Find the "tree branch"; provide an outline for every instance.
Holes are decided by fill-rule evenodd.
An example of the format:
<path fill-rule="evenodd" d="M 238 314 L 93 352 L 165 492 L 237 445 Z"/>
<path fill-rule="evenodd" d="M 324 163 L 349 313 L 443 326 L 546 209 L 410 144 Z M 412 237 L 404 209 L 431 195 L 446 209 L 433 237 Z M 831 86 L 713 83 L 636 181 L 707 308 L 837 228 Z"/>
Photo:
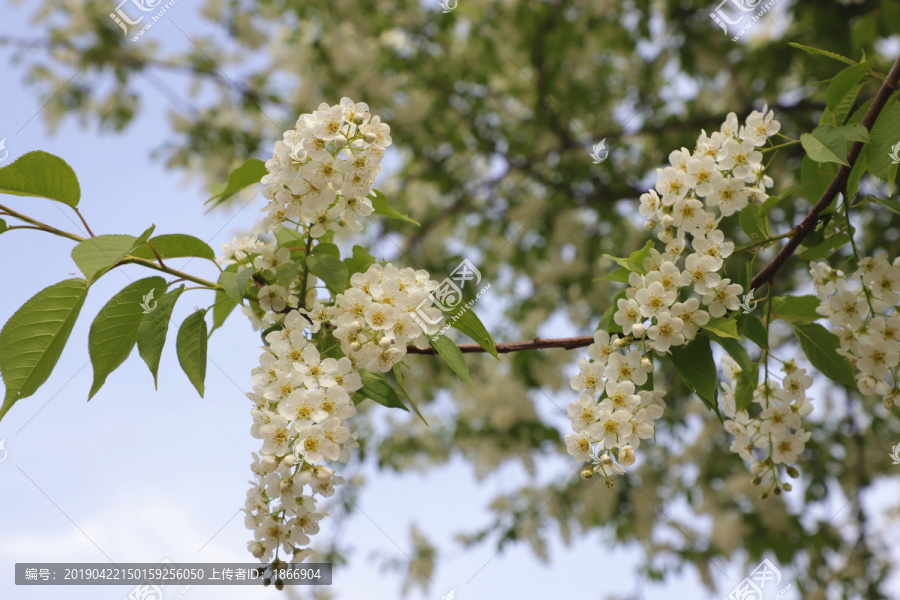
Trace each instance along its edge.
<path fill-rule="evenodd" d="M 498 353 L 502 354 L 526 350 L 552 348 L 574 349 L 588 346 L 594 342 L 593 336 L 577 336 L 579 337 L 547 339 L 537 337 L 532 340 L 497 344 L 496 349 Z M 482 353 L 487 351 L 477 344 L 461 344 L 457 346 L 462 353 Z M 414 354 L 433 355 L 438 354 L 434 348 L 420 349 L 410 345 L 407 349 L 407 353 Z"/>
<path fill-rule="evenodd" d="M 851 171 L 863 147 L 863 143 L 858 141 L 852 143 L 845 159 L 849 166 L 842 165 L 832 181 L 819 200 L 799 225 L 794 228 L 794 234 L 771 261 L 751 280 L 751 289 L 757 289 L 767 283 L 771 283 L 778 271 L 794 253 L 798 247 L 816 226 L 820 214 L 830 206 L 840 192 L 845 188 Z M 890 96 L 897 87 L 900 76 L 900 55 L 896 60 L 873 100 L 861 123 L 867 130 L 871 129 L 878 116 L 885 106 Z"/>

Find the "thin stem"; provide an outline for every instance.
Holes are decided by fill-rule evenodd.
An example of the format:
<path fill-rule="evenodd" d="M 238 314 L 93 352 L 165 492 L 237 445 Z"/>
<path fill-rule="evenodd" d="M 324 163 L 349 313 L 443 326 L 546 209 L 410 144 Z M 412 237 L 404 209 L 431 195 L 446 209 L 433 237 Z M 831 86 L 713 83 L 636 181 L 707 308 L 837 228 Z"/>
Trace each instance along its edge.
<path fill-rule="evenodd" d="M 73 209 L 78 216 L 85 227 L 90 237 L 95 237 L 95 236 L 88 224 L 80 212 L 77 207 L 73 207 Z"/>
<path fill-rule="evenodd" d="M 114 266 L 121 266 L 127 264 L 135 264 L 139 265 L 175 276 L 181 279 L 199 284 L 213 290 L 220 290 L 224 289 L 220 285 L 186 273 L 167 267 L 162 267 L 155 262 L 151 260 L 131 256 L 127 256 Z"/>
<path fill-rule="evenodd" d="M 42 230 L 57 236 L 64 237 L 79 242 L 83 242 L 86 238 L 75 234 L 60 230 L 47 224 L 29 217 L 5 206 L 0 205 L 1 214 L 13 217 L 35 226 Z"/>

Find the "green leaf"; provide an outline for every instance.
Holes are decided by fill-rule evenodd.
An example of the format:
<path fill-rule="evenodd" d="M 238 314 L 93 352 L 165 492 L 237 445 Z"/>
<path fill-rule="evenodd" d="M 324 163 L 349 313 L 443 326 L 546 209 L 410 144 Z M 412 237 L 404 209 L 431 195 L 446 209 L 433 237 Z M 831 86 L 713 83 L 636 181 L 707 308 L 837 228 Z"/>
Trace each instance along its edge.
<path fill-rule="evenodd" d="M 383 193 L 377 190 L 373 190 L 370 194 L 375 215 L 376 214 L 412 223 L 418 226 L 421 226 L 418 222 L 412 219 L 407 215 L 398 212 L 391 207 L 387 199 Z"/>
<path fill-rule="evenodd" d="M 622 283 L 628 283 L 629 277 L 631 271 L 624 267 L 620 267 L 606 276 L 595 279 L 595 281 L 601 281 L 601 280 L 617 282 Z"/>
<path fill-rule="evenodd" d="M 303 263 L 300 261 L 290 261 L 281 264 L 276 267 L 276 279 L 280 285 L 288 289 L 289 287 L 298 276 Z"/>
<path fill-rule="evenodd" d="M 623 328 L 614 321 L 614 314 L 618 311 L 617 300 L 626 298 L 627 290 L 623 290 L 614 297 L 610 305 L 600 317 L 596 330 L 603 330 L 609 333 L 623 333 Z"/>
<path fill-rule="evenodd" d="M 869 132 L 862 124 L 853 124 L 851 125 L 845 125 L 837 128 L 838 132 L 842 135 L 845 140 L 850 142 L 859 141 L 867 144 L 870 141 Z"/>
<path fill-rule="evenodd" d="M 850 93 L 860 82 L 868 70 L 873 65 L 874 60 L 863 63 L 855 64 L 845 69 L 836 75 L 828 87 L 826 94 L 826 104 L 828 108 L 834 111 L 843 98 Z"/>
<path fill-rule="evenodd" d="M 815 368 L 834 381 L 841 384 L 852 386 L 856 385 L 853 368 L 837 351 L 840 347 L 838 338 L 817 323 L 791 323 L 801 347 L 810 362 Z"/>
<path fill-rule="evenodd" d="M 740 342 L 734 339 L 720 337 L 713 334 L 710 338 L 718 343 L 735 361 L 742 370 L 747 370 L 752 367 L 752 363 L 750 359 L 749 354 Z"/>
<path fill-rule="evenodd" d="M 896 201 L 896 200 L 879 198 L 872 195 L 866 195 L 866 201 L 869 202 L 874 203 L 896 214 L 900 214 L 900 202 Z"/>
<path fill-rule="evenodd" d="M 451 326 L 469 337 L 483 348 L 495 358 L 499 360 L 495 341 L 473 309 L 469 309 L 461 314 L 455 315 L 451 319 Z"/>
<path fill-rule="evenodd" d="M 850 65 L 856 65 L 856 62 L 844 56 L 828 51 L 815 48 L 792 42 L 788 42 L 790 46 L 800 49 L 811 55 L 822 55 Z"/>
<path fill-rule="evenodd" d="M 813 247 L 807 248 L 806 244 L 809 240 L 805 240 L 804 245 L 801 246 L 802 250 L 798 251 L 796 255 L 799 258 L 810 261 L 823 259 L 831 255 L 834 250 L 841 248 L 850 242 L 850 237 L 843 232 L 839 232 L 821 240 L 819 244 Z"/>
<path fill-rule="evenodd" d="M 268 172 L 263 161 L 253 158 L 247 160 L 239 167 L 234 170 L 229 174 L 227 183 L 222 191 L 212 196 L 205 204 L 214 202 L 213 206 L 216 206 L 229 199 L 243 189 L 260 181 Z"/>
<path fill-rule="evenodd" d="M 88 292 L 88 282 L 83 279 L 69 279 L 43 289 L 26 302 L 9 320 L 0 332 L 0 371 L 6 387 L 5 399 L 0 410 L 0 420 L 16 402 L 31 395 L 48 379 L 64 348 Z"/>
<path fill-rule="evenodd" d="M 354 403 L 358 403 L 367 398 L 372 400 L 377 403 L 390 408 L 398 408 L 408 412 L 410 410 L 405 406 L 397 392 L 388 384 L 385 375 L 361 369 L 360 369 L 358 370 L 363 386 L 359 390 L 354 393 Z"/>
<path fill-rule="evenodd" d="M 732 338 L 738 341 L 742 339 L 738 333 L 736 320 L 720 317 L 710 317 L 709 322 L 700 329 L 709 331 L 718 336 L 724 338 Z"/>
<path fill-rule="evenodd" d="M 337 245 L 330 243 L 319 243 L 312 249 L 311 254 L 315 256 L 331 256 L 340 260 L 340 250 Z"/>
<path fill-rule="evenodd" d="M 428 338 L 431 345 L 444 360 L 455 374 L 474 391 L 474 388 L 468 368 L 466 364 L 462 353 L 454 342 L 444 335 L 436 335 Z"/>
<path fill-rule="evenodd" d="M 254 271 L 253 267 L 245 267 L 236 272 L 232 270 L 226 270 L 221 273 L 218 282 L 223 287 L 225 294 L 237 304 L 242 305 L 245 291 L 248 283 Z"/>
<path fill-rule="evenodd" d="M 648 270 L 644 268 L 644 259 L 649 257 L 654 246 L 653 240 L 648 240 L 642 248 L 632 253 L 628 259 L 628 266 L 631 270 L 641 274 L 646 274 Z"/>
<path fill-rule="evenodd" d="M 185 234 L 163 234 L 147 240 L 163 259 L 169 258 L 192 257 L 202 258 L 211 261 L 215 261 L 215 253 L 210 246 L 198 238 Z M 156 256 L 148 245 L 142 245 L 130 253 L 133 256 L 150 260 L 156 260 Z"/>
<path fill-rule="evenodd" d="M 0 219 L 0 234 L 1 234 L 8 230 L 8 226 L 4 219 Z"/>
<path fill-rule="evenodd" d="M 764 324 L 759 318 L 751 314 L 743 314 L 739 316 L 739 333 L 763 349 L 768 349 L 768 334 Z"/>
<path fill-rule="evenodd" d="M 183 370 L 200 395 L 204 395 L 204 385 L 207 363 L 207 345 L 208 337 L 204 311 L 196 311 L 186 318 L 178 332 L 176 342 L 177 357 Z"/>
<path fill-rule="evenodd" d="M 359 272 L 365 272 L 370 266 L 376 262 L 375 258 L 368 253 L 365 249 L 357 245 L 353 247 L 353 251 L 352 256 L 342 260 L 347 269 L 348 275 L 349 276 Z"/>
<path fill-rule="evenodd" d="M 790 323 L 805 323 L 815 321 L 823 317 L 816 310 L 820 304 L 820 300 L 815 295 L 807 295 L 803 296 L 784 296 L 772 298 L 771 303 L 772 310 L 776 317 Z"/>
<path fill-rule="evenodd" d="M 858 192 L 861 179 L 868 171 L 868 160 L 867 153 L 863 150 L 855 161 L 848 178 L 847 187 L 847 198 L 854 198 Z"/>
<path fill-rule="evenodd" d="M 318 255 L 314 255 L 307 258 L 306 263 L 309 271 L 319 278 L 324 282 L 331 293 L 335 295 L 342 292 L 346 289 L 348 277 L 346 267 L 339 259 L 327 254 Z"/>
<path fill-rule="evenodd" d="M 137 344 L 139 353 L 148 367 L 154 379 L 154 385 L 158 390 L 158 373 L 160 360 L 167 336 L 170 321 L 176 302 L 185 289 L 185 284 L 167 293 L 157 302 L 155 307 L 149 313 L 145 314 L 139 325 L 137 335 Z"/>
<path fill-rule="evenodd" d="M 752 241 L 756 242 L 767 238 L 766 216 L 762 215 L 758 206 L 750 204 L 739 212 L 739 223 L 742 229 Z"/>
<path fill-rule="evenodd" d="M 126 256 L 131 253 L 138 241 L 134 236 L 126 235 L 101 235 L 96 237 L 88 238 L 74 247 L 71 254 L 76 264 L 88 280 L 95 281 Z"/>
<path fill-rule="evenodd" d="M 671 356 L 673 364 L 680 377 L 691 390 L 698 395 L 707 407 L 718 413 L 717 400 L 717 370 L 708 338 L 703 335 L 699 335 L 687 346 L 671 347 Z"/>
<path fill-rule="evenodd" d="M 41 151 L 33 151 L 20 157 L 12 163 L 0 169 L 0 193 L 24 196 L 41 197 L 61 202 L 74 208 L 78 205 L 80 198 L 80 187 L 74 170 L 62 159 L 54 155 Z"/>
<path fill-rule="evenodd" d="M 166 281 L 161 277 L 149 277 L 131 283 L 111 298 L 98 313 L 91 326 L 89 334 L 88 348 L 94 374 L 93 382 L 89 395 L 89 400 L 99 391 L 109 375 L 125 361 L 130 354 L 137 340 L 139 327 L 148 308 L 158 307 L 158 303 L 153 300 L 154 297 L 162 297 L 166 289 Z"/>
<path fill-rule="evenodd" d="M 803 191 L 804 195 L 811 204 L 815 205 L 824 193 L 834 178 L 838 169 L 834 163 L 818 163 L 814 161 L 807 156 L 804 156 L 801 162 L 801 183 L 805 184 Z"/>
<path fill-rule="evenodd" d="M 238 304 L 223 292 L 216 290 L 215 303 L 213 307 L 213 325 L 209 332 L 210 336 L 214 331 L 222 326 L 228 317 Z"/>
<path fill-rule="evenodd" d="M 754 392 L 758 386 L 759 374 L 759 364 L 754 363 L 746 370 L 742 370 L 742 374 L 737 383 L 735 391 L 735 399 L 736 411 L 744 410 L 752 401 Z"/>
<path fill-rule="evenodd" d="M 891 184 L 895 181 L 898 165 L 894 160 L 900 161 L 900 103 L 895 102 L 884 109 L 878 117 L 870 132 L 870 142 L 865 148 L 870 172 L 880 179 Z"/>
<path fill-rule="evenodd" d="M 809 158 L 816 162 L 829 162 L 849 166 L 845 159 L 846 151 L 846 141 L 840 131 L 832 125 L 820 125 L 814 129 L 812 133 L 803 133 L 800 138 L 801 143 Z"/>

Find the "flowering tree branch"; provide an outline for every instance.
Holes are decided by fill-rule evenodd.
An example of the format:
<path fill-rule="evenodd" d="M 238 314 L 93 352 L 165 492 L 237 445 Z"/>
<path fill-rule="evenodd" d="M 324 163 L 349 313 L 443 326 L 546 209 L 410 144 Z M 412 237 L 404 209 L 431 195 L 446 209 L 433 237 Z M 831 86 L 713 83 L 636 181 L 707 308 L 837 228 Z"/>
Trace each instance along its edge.
<path fill-rule="evenodd" d="M 526 350 L 553 348 L 574 349 L 588 346 L 595 341 L 592 336 L 580 336 L 576 337 L 548 339 L 537 337 L 532 340 L 497 344 L 496 349 L 499 354 L 509 353 Z M 479 353 L 486 350 L 477 344 L 461 344 L 457 346 L 462 353 Z M 433 355 L 438 353 L 434 348 L 421 349 L 411 346 L 406 349 L 408 354 L 416 354 Z"/>
<path fill-rule="evenodd" d="M 772 260 L 752 279 L 751 288 L 756 289 L 767 283 L 771 283 L 778 271 L 794 253 L 801 243 L 814 229 L 821 213 L 832 204 L 838 193 L 845 189 L 850 173 L 862 149 L 863 143 L 858 141 L 852 143 L 846 156 L 846 161 L 850 166 L 842 165 L 834 178 L 819 200 L 799 225 L 794 228 L 795 233 Z M 860 123 L 869 131 L 897 86 L 900 75 L 900 57 L 899 55 Z"/>

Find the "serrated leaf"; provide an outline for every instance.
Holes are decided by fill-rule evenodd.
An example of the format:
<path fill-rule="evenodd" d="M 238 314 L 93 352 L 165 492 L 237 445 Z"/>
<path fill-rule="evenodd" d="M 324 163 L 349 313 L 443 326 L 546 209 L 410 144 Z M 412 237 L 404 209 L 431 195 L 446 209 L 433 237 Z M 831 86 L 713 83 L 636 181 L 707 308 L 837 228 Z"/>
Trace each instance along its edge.
<path fill-rule="evenodd" d="M 822 55 L 850 65 L 855 65 L 858 63 L 851 59 L 836 53 L 792 42 L 788 42 L 790 46 L 800 49 L 811 55 Z"/>
<path fill-rule="evenodd" d="M 408 412 L 410 410 L 405 406 L 397 392 L 388 384 L 384 375 L 366 370 L 360 369 L 358 371 L 363 385 L 359 390 L 354 393 L 354 403 L 358 403 L 367 398 L 372 400 L 377 403 L 390 408 L 398 408 Z"/>
<path fill-rule="evenodd" d="M 738 333 L 736 320 L 720 317 L 710 317 L 709 322 L 700 329 L 708 331 L 722 338 L 732 338 L 738 341 L 742 339 Z"/>
<path fill-rule="evenodd" d="M 876 197 L 872 195 L 866 195 L 866 201 L 869 202 L 874 203 L 896 214 L 900 214 L 900 202 L 892 199 L 885 199 Z"/>
<path fill-rule="evenodd" d="M 165 294 L 156 304 L 155 308 L 144 316 L 138 328 L 137 337 L 137 343 L 139 354 L 147 365 L 154 379 L 154 385 L 158 390 L 158 373 L 161 355 L 164 347 L 174 306 L 185 288 L 182 284 L 180 287 Z"/>
<path fill-rule="evenodd" d="M 868 62 L 853 65 L 845 69 L 836 75 L 828 87 L 826 93 L 826 104 L 828 108 L 834 111 L 843 98 L 857 86 L 868 70 L 875 61 L 866 61 Z"/>
<path fill-rule="evenodd" d="M 628 283 L 629 277 L 631 271 L 624 267 L 620 267 L 607 275 L 596 279 L 593 281 L 610 281 L 622 283 Z"/>
<path fill-rule="evenodd" d="M 495 340 L 474 311 L 470 309 L 462 313 L 451 318 L 451 326 L 469 337 L 483 348 L 494 357 L 499 360 Z"/>
<path fill-rule="evenodd" d="M 339 258 L 326 254 L 314 255 L 307 258 L 306 264 L 310 272 L 323 281 L 331 293 L 335 295 L 342 292 L 346 289 L 348 277 L 346 267 Z"/>
<path fill-rule="evenodd" d="M 213 207 L 218 205 L 227 200 L 245 188 L 259 182 L 268 172 L 263 161 L 253 158 L 247 160 L 240 166 L 231 172 L 228 177 L 227 183 L 222 191 L 212 196 L 205 204 L 214 202 Z"/>
<path fill-rule="evenodd" d="M 435 335 L 428 338 L 430 344 L 444 360 L 453 372 L 474 391 L 474 388 L 468 368 L 466 364 L 462 353 L 454 342 L 444 335 Z"/>
<path fill-rule="evenodd" d="M 166 281 L 161 277 L 149 277 L 131 283 L 111 298 L 101 309 L 92 323 L 89 334 L 88 348 L 94 374 L 93 382 L 89 395 L 89 400 L 99 391 L 109 375 L 125 361 L 130 354 L 138 338 L 138 331 L 146 311 L 153 304 L 147 298 L 152 294 L 162 297 L 166 288 Z"/>
<path fill-rule="evenodd" d="M 673 365 L 681 378 L 692 391 L 697 394 L 707 407 L 718 413 L 717 398 L 717 370 L 708 338 L 703 335 L 698 335 L 689 345 L 671 348 L 671 357 Z"/>
<path fill-rule="evenodd" d="M 804 245 L 801 246 L 802 250 L 798 251 L 795 255 L 799 258 L 810 261 L 823 259 L 831 255 L 833 251 L 842 247 L 850 242 L 850 237 L 841 231 L 821 240 L 819 244 L 813 247 L 806 247 L 807 240 L 805 240 Z"/>
<path fill-rule="evenodd" d="M 381 215 L 391 218 L 408 222 L 420 226 L 418 222 L 414 220 L 407 215 L 394 210 L 390 205 L 387 199 L 383 193 L 377 190 L 372 190 L 370 195 L 375 214 Z"/>
<path fill-rule="evenodd" d="M 88 292 L 88 282 L 83 279 L 69 279 L 43 289 L 26 302 L 9 320 L 0 331 L 0 369 L 6 388 L 4 401 L 0 411 L 0 420 L 17 401 L 31 395 L 48 379 L 64 348 Z"/>
<path fill-rule="evenodd" d="M 223 288 L 226 295 L 239 305 L 243 304 L 244 293 L 247 285 L 254 271 L 253 267 L 244 267 L 237 271 L 229 270 L 223 271 L 220 275 L 218 282 Z"/>
<path fill-rule="evenodd" d="M 814 367 L 835 382 L 854 387 L 856 385 L 853 368 L 837 351 L 840 347 L 838 338 L 817 323 L 791 323 L 800 345 L 807 358 Z"/>
<path fill-rule="evenodd" d="M 169 258 L 194 257 L 215 261 L 215 253 L 210 246 L 198 238 L 185 234 L 164 234 L 149 239 L 148 242 L 163 259 Z M 148 245 L 141 245 L 129 254 L 133 256 L 150 260 L 156 260 L 156 256 Z"/>
<path fill-rule="evenodd" d="M 785 296 L 775 297 L 771 299 L 771 304 L 772 310 L 776 317 L 790 323 L 805 323 L 815 321 L 823 317 L 816 310 L 820 304 L 820 300 L 815 295 L 806 295 L 804 296 Z"/>
<path fill-rule="evenodd" d="M 12 163 L 0 169 L 0 193 L 24 196 L 41 197 L 61 202 L 74 208 L 78 205 L 80 198 L 80 186 L 75 172 L 63 159 L 43 151 L 33 151 L 20 157 Z"/>
<path fill-rule="evenodd" d="M 128 235 L 101 235 L 96 237 L 88 238 L 74 247 L 71 254 L 76 264 L 88 280 L 92 281 L 96 280 L 131 252 L 134 248 L 138 238 Z"/>
<path fill-rule="evenodd" d="M 229 316 L 237 306 L 238 304 L 223 292 L 217 289 L 215 297 L 215 303 L 212 309 L 213 313 L 213 325 L 209 333 L 210 337 L 214 331 L 222 326 Z"/>
<path fill-rule="evenodd" d="M 312 248 L 311 254 L 315 256 L 322 256 L 327 255 L 336 258 L 340 261 L 340 250 L 337 245 L 330 243 L 320 243 Z"/>
<path fill-rule="evenodd" d="M 820 125 L 810 133 L 803 133 L 800 137 L 801 144 L 806 152 L 808 157 L 814 161 L 821 163 L 826 162 L 849 166 L 846 160 L 846 141 L 840 131 L 832 125 Z"/>
<path fill-rule="evenodd" d="M 845 125 L 837 128 L 838 132 L 842 135 L 845 140 L 850 142 L 859 141 L 865 143 L 869 143 L 870 139 L 868 130 L 861 124 L 852 124 L 850 125 Z"/>
<path fill-rule="evenodd" d="M 179 363 L 191 382 L 197 390 L 201 397 L 203 397 L 205 388 L 205 379 L 207 363 L 207 345 L 208 337 L 204 311 L 196 311 L 186 318 L 178 332 L 176 342 L 176 350 Z"/>

